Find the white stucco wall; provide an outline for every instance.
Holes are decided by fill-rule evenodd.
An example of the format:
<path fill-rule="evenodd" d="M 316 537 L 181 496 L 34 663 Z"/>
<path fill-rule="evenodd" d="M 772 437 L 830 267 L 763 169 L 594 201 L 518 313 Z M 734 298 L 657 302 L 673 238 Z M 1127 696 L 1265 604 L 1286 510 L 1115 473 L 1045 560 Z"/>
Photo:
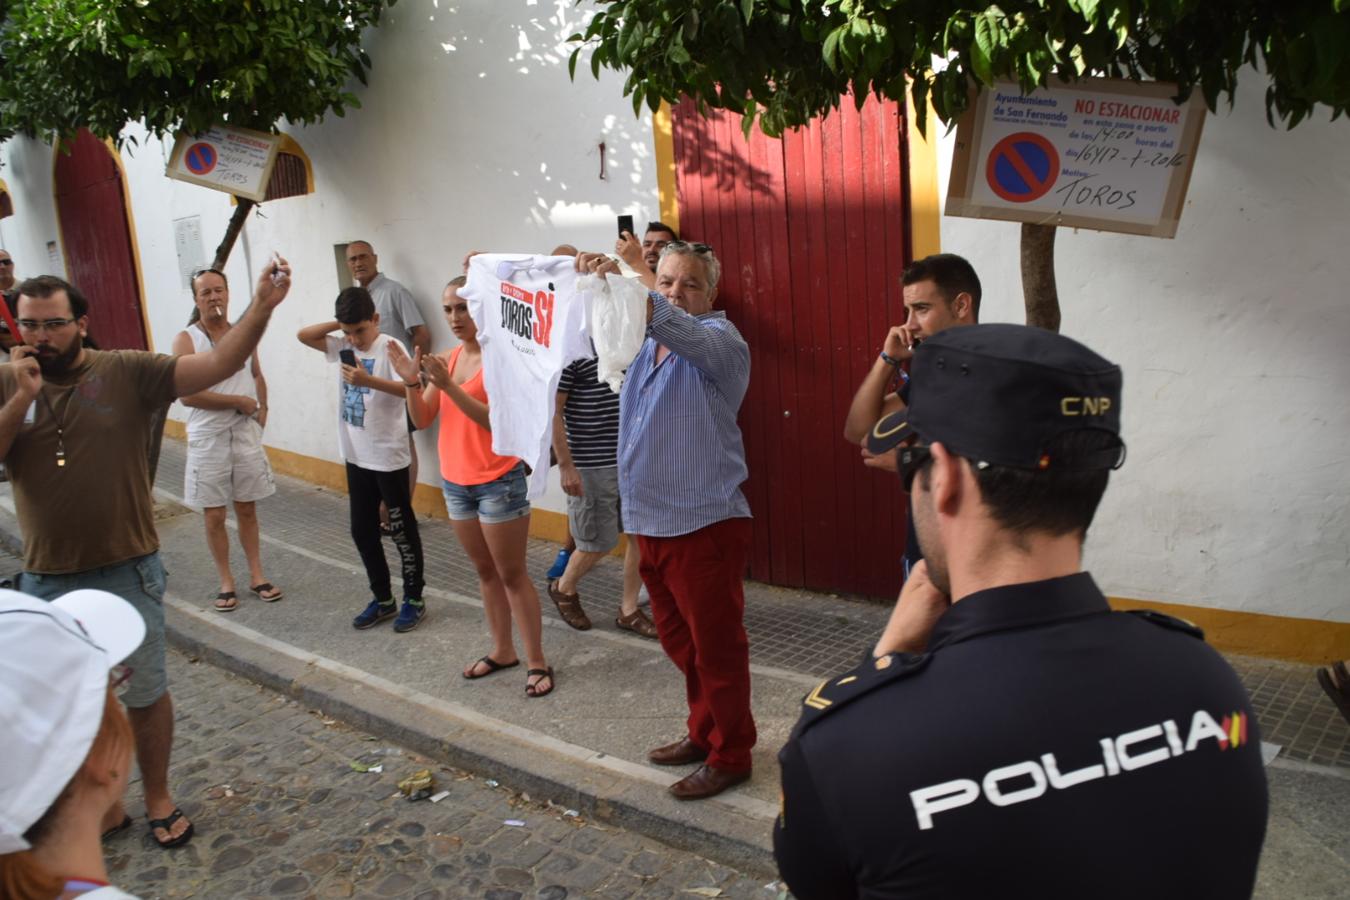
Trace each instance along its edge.
<path fill-rule="evenodd" d="M 1207 122 L 1179 234 L 1174 241 L 1065 230 L 1056 245 L 1064 330 L 1123 365 L 1129 461 L 1114 477 L 1088 547 L 1088 565 L 1112 595 L 1350 622 L 1350 406 L 1343 397 L 1350 378 L 1349 260 L 1341 248 L 1350 193 L 1350 160 L 1342 123 L 1308 122 L 1290 134 L 1265 125 L 1259 76 L 1248 72 L 1236 108 Z M 563 242 L 604 250 L 612 245 L 615 214 L 658 218 L 651 118 L 634 119 L 617 77 L 567 79 L 565 38 L 580 24 L 569 0 L 519 5 L 412 0 L 394 7 L 366 45 L 375 63 L 369 87 L 357 89 L 364 107 L 314 127 L 289 129 L 314 163 L 315 194 L 265 205 L 263 218 L 252 217 L 229 263 L 235 314 L 242 311 L 253 275 L 275 247 L 293 262 L 297 283 L 260 347 L 272 394 L 269 445 L 337 462 L 335 372 L 293 338 L 299 326 L 330 317 L 339 282 L 333 245 L 360 237 L 374 242 L 384 271 L 414 291 L 439 349 L 451 343 L 439 311 L 439 292 L 469 249 L 547 250 Z M 232 212 L 226 195 L 163 178 L 168 145 L 151 140 L 123 151 L 154 346 L 166 351 L 191 307 L 178 280 L 173 221 L 199 214 L 208 259 Z M 0 222 L 0 243 L 15 254 L 21 276 L 46 271 L 46 241 L 60 240 L 51 196 L 52 148 L 17 138 L 0 150 L 17 215 Z M 984 321 L 1022 321 L 1017 225 L 944 217 L 941 245 L 972 258 L 985 283 Z M 419 436 L 423 482 L 436 484 L 434 433 Z M 541 507 L 563 509 L 555 480 Z M 951 155 L 949 139 L 941 156 L 944 182 Z M 602 140 L 608 179 L 599 178 Z"/>
<path fill-rule="evenodd" d="M 293 263 L 296 287 L 278 311 L 261 345 L 261 360 L 271 390 L 267 444 L 316 458 L 338 461 L 336 370 L 293 338 L 300 326 L 331 317 L 339 288 L 333 245 L 360 238 L 373 242 L 383 271 L 412 290 L 439 350 L 454 343 L 440 311 L 440 295 L 446 281 L 461 271 L 462 258 L 471 249 L 547 251 L 564 242 L 595 250 L 613 248 L 616 215 L 633 214 L 637 223 L 659 218 L 651 117 L 636 118 L 622 96 L 622 78 L 607 74 L 598 82 L 582 69 L 575 82 L 568 80 L 566 38 L 584 25 L 570 1 L 459 5 L 423 0 L 399 4 L 368 34 L 366 49 L 374 62 L 368 87 L 353 84 L 363 107 L 311 127 L 287 128 L 313 162 L 315 193 L 264 205 L 263 218 L 251 217 L 227 267 L 232 293 L 231 316 L 242 313 L 249 295 L 246 289 L 275 248 Z M 164 178 L 171 141 L 147 140 L 141 128 L 128 129 L 142 143 L 123 147 L 154 348 L 166 352 L 191 309 L 189 296 L 180 286 L 174 238 L 174 219 L 200 215 L 203 242 L 209 262 L 233 211 L 228 195 Z M 0 233 L 9 247 L 12 234 L 21 274 L 37 274 L 27 261 L 58 234 L 51 199 L 51 147 L 20 139 L 6 145 L 1 175 L 33 197 L 16 197 L 16 218 L 8 220 Z M 418 437 L 422 482 L 439 486 L 434 429 Z M 540 506 L 557 511 L 566 508 L 555 478 Z M 28 240 L 31 222 L 42 222 L 43 236 Z M 23 221 L 24 233 L 7 225 Z M 603 142 L 605 178 L 600 178 Z"/>
<path fill-rule="evenodd" d="M 54 165 L 53 149 L 48 145 L 21 138 L 14 138 L 0 146 L 0 177 L 5 180 L 13 203 L 14 215 L 0 220 L 0 246 L 9 251 L 15 261 L 15 277 L 21 279 L 41 274 L 66 275 L 52 188 Z M 54 271 L 49 259 L 47 242 L 55 242 L 61 267 Z"/>
<path fill-rule="evenodd" d="M 1091 533 L 1086 562 L 1110 594 L 1194 605 L 1350 622 L 1350 404 L 1345 397 L 1350 384 L 1350 256 L 1344 250 L 1350 195 L 1350 154 L 1344 122 L 1310 121 L 1289 132 L 1266 125 L 1259 75 L 1248 71 L 1234 110 L 1212 115 L 1206 123 L 1180 228 L 1174 240 L 1061 229 L 1055 249 L 1064 332 L 1122 365 L 1125 377 L 1123 422 L 1130 455 L 1112 482 Z M 942 248 L 971 258 L 985 287 L 982 321 L 1023 321 L 1017 224 L 942 217 Z M 952 148 L 950 136 L 940 154 L 944 196 Z"/>

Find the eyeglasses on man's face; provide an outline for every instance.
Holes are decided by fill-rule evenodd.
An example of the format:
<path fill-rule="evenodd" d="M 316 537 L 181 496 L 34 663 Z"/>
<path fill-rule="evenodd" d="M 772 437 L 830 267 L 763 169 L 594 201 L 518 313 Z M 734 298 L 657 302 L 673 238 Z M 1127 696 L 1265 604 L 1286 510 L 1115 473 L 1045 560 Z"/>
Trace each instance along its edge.
<path fill-rule="evenodd" d="M 21 331 L 32 333 L 57 331 L 75 322 L 77 318 L 54 318 L 45 320 L 19 319 L 16 323 Z"/>
<path fill-rule="evenodd" d="M 0 259 L 0 266 L 11 266 L 14 264 L 12 259 L 7 258 L 3 259 Z"/>

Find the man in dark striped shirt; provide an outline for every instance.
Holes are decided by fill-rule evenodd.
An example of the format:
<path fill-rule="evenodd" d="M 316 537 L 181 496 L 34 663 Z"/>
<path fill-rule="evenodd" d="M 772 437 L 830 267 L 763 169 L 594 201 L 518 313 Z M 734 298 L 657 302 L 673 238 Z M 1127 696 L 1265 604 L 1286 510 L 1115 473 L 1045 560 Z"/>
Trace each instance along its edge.
<path fill-rule="evenodd" d="M 598 359 L 594 357 L 575 361 L 564 369 L 559 380 L 552 441 L 558 463 L 562 488 L 567 495 L 568 528 L 577 546 L 560 577 L 549 581 L 548 592 L 566 623 L 582 631 L 593 627 L 581 604 L 578 589 L 579 580 L 617 544 L 619 534 L 623 531 L 617 465 L 620 406 L 620 396 L 597 377 Z M 639 575 L 637 543 L 630 539 L 625 554 L 620 614 L 615 621 L 618 627 L 655 640 L 657 636 L 656 626 L 638 606 Z"/>
<path fill-rule="evenodd" d="M 750 539 L 750 508 L 740 488 L 748 473 L 737 418 L 751 376 L 748 345 L 723 312 L 712 310 L 721 268 L 710 246 L 676 241 L 664 247 L 649 297 L 647 339 L 629 369 L 622 389 L 618 457 L 619 481 L 626 529 L 639 538 L 641 576 L 651 596 L 651 607 L 663 648 L 685 676 L 689 711 L 686 735 L 674 743 L 650 750 L 648 760 L 661 765 L 703 764 L 669 789 L 678 799 L 699 799 L 715 795 L 750 778 L 756 731 L 751 711 L 748 642 L 743 623 L 743 572 Z M 579 270 L 618 274 L 617 264 L 602 255 L 584 254 L 578 260 Z"/>

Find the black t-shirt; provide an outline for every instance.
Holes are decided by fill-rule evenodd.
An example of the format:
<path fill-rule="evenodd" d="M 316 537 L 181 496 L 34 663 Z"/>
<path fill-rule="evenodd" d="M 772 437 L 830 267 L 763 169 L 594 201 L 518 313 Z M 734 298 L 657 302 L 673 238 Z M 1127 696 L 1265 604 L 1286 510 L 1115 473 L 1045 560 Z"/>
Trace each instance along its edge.
<path fill-rule="evenodd" d="M 773 841 L 781 874 L 798 900 L 850 898 L 1209 898 L 1250 897 L 1265 830 L 1267 793 L 1256 722 L 1242 684 L 1224 660 L 1188 624 L 1154 613 L 1113 613 L 1088 574 L 982 591 L 960 600 L 940 619 L 924 655 L 896 654 L 865 662 L 852 672 L 823 683 L 806 697 L 802 716 L 782 752 L 783 805 Z"/>

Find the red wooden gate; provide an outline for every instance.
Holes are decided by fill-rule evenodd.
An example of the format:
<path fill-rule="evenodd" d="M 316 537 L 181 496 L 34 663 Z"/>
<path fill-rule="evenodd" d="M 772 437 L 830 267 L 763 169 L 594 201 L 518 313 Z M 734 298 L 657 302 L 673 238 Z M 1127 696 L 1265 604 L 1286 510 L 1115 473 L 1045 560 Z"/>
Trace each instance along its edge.
<path fill-rule="evenodd" d="M 147 345 L 135 259 L 133 253 L 121 173 L 107 145 L 82 128 L 69 155 L 57 150 L 55 173 L 55 194 L 69 280 L 83 292 L 90 302 L 90 335 L 105 349 L 147 349 Z"/>
<path fill-rule="evenodd" d="M 843 423 L 854 390 L 876 356 L 888 328 L 903 321 L 903 303 L 899 276 L 910 258 L 907 183 L 902 152 L 903 118 L 897 105 L 870 100 L 859 113 L 848 100 L 840 110 L 776 141 L 756 131 L 745 141 L 739 116 L 714 110 L 704 119 L 688 99 L 673 109 L 673 123 L 681 238 L 712 244 L 724 266 L 718 304 L 743 333 L 752 351 L 752 381 L 740 415 L 750 474 L 745 489 L 755 516 L 750 576 L 785 586 L 893 597 L 901 582 L 900 560 L 905 536 L 905 497 L 895 476 L 862 467 L 858 448 L 842 440 Z"/>

